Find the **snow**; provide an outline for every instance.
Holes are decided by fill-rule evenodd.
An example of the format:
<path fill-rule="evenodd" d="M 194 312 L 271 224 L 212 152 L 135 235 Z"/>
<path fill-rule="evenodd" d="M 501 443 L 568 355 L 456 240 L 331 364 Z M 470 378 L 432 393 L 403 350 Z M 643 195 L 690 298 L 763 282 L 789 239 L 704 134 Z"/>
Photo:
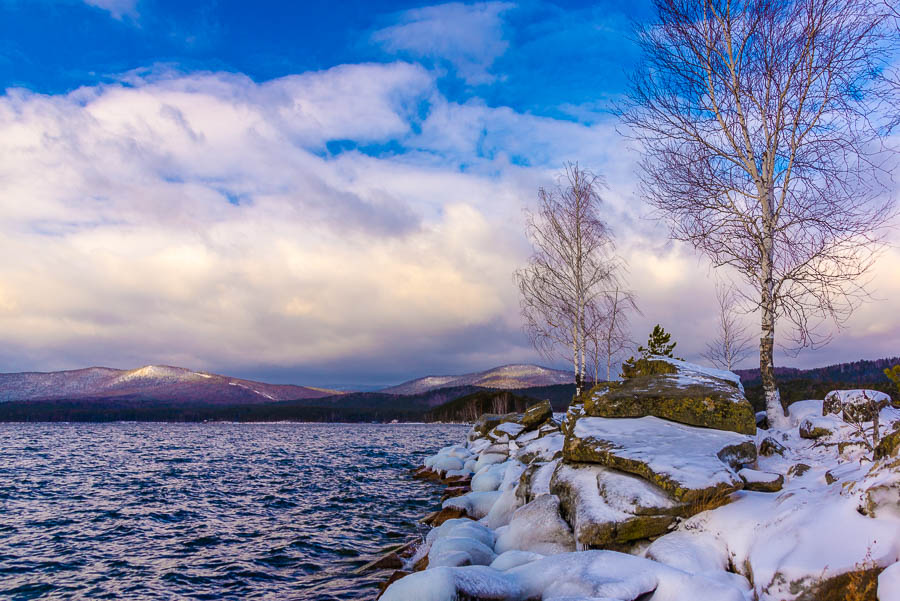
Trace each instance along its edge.
<path fill-rule="evenodd" d="M 491 568 L 498 570 L 503 571 L 543 558 L 544 556 L 540 554 L 528 551 L 514 550 L 511 550 L 498 554 L 497 558 L 490 565 Z"/>
<path fill-rule="evenodd" d="M 713 536 L 707 533 L 693 533 L 681 531 L 675 531 L 661 537 L 651 543 L 644 553 L 646 557 L 672 567 L 680 569 L 690 573 L 699 573 L 724 571 L 727 567 L 728 559 L 724 544 Z"/>
<path fill-rule="evenodd" d="M 510 438 L 515 438 L 524 430 L 524 426 L 515 422 L 505 422 L 494 428 L 495 432 L 503 433 L 507 434 Z"/>
<path fill-rule="evenodd" d="M 493 547 L 495 543 L 495 535 L 492 530 L 477 522 L 467 518 L 458 518 L 445 521 L 442 525 L 429 531 L 425 542 L 430 543 L 442 538 L 458 537 L 467 537 L 476 540 L 484 545 L 488 547 Z"/>
<path fill-rule="evenodd" d="M 380 598 L 384 601 L 457 601 L 462 595 L 486 600 L 522 599 L 522 592 L 515 580 L 504 576 L 504 573 L 485 566 L 439 567 L 411 574 L 391 584 Z"/>
<path fill-rule="evenodd" d="M 789 416 L 789 423 L 791 427 L 798 427 L 802 420 L 808 417 L 821 416 L 823 413 L 823 400 L 804 400 L 792 403 L 788 408 Z"/>
<path fill-rule="evenodd" d="M 894 563 L 889 566 L 879 575 L 877 589 L 879 601 L 895 601 L 900 600 L 900 563 Z"/>
<path fill-rule="evenodd" d="M 826 402 L 830 400 L 838 400 L 841 405 L 851 404 L 849 405 L 867 404 L 870 402 L 888 403 L 892 402 L 890 396 L 885 393 L 878 391 L 863 389 L 855 389 L 851 390 L 835 390 L 828 393 L 825 398 Z"/>
<path fill-rule="evenodd" d="M 774 473 L 761 471 L 747 468 L 743 468 L 737 473 L 745 482 L 762 483 L 772 483 L 778 480 L 781 475 Z"/>
<path fill-rule="evenodd" d="M 528 463 L 535 461 L 549 461 L 553 459 L 562 452 L 564 444 L 565 438 L 561 433 L 554 433 L 528 443 L 521 447 L 516 454 L 517 458 Z"/>
<path fill-rule="evenodd" d="M 732 383 L 739 389 L 742 394 L 745 392 L 739 376 L 731 371 L 702 366 L 673 358 L 658 356 L 652 356 L 651 360 L 661 360 L 678 367 L 681 372 L 692 372 L 697 375 L 709 377 L 727 381 Z"/>
<path fill-rule="evenodd" d="M 478 540 L 461 536 L 446 536 L 433 541 L 428 555 L 429 565 L 434 567 L 443 566 L 488 565 L 495 559 L 496 555 L 493 550 Z"/>
<path fill-rule="evenodd" d="M 688 426 L 652 417 L 611 419 L 591 417 L 582 417 L 575 423 L 574 436 L 585 441 L 592 441 L 601 445 L 608 443 L 613 447 L 605 450 L 609 454 L 628 459 L 639 461 L 647 465 L 652 472 L 676 483 L 682 488 L 695 489 L 705 489 L 721 485 L 740 487 L 740 479 L 719 457 L 723 450 L 754 440 L 750 437 L 733 432 Z"/>
<path fill-rule="evenodd" d="M 437 471 L 444 472 L 454 470 L 462 470 L 464 467 L 464 463 L 460 458 L 451 456 L 441 455 L 436 455 L 425 460 L 425 466 Z"/>

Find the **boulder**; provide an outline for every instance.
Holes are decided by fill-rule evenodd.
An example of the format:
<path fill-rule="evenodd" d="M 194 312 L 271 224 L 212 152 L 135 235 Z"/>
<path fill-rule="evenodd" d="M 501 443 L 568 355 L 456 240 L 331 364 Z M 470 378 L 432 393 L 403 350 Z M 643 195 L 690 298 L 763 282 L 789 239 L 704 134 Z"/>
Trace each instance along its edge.
<path fill-rule="evenodd" d="M 535 552 L 544 555 L 575 551 L 575 541 L 572 531 L 560 515 L 559 507 L 560 501 L 555 495 L 543 494 L 513 512 L 509 525 L 499 530 L 495 550 L 498 554 L 513 550 Z"/>
<path fill-rule="evenodd" d="M 882 437 L 875 449 L 873 455 L 875 460 L 891 457 L 897 457 L 900 452 L 900 424 L 897 424 L 892 432 Z"/>
<path fill-rule="evenodd" d="M 832 435 L 836 430 L 835 425 L 831 420 L 826 417 L 815 416 L 805 418 L 800 422 L 799 429 L 799 434 L 801 438 L 810 439 L 816 439 Z"/>
<path fill-rule="evenodd" d="M 515 420 L 519 415 L 515 413 L 505 414 L 488 414 L 484 414 L 473 424 L 470 438 L 484 436 L 492 430 L 502 423 Z"/>
<path fill-rule="evenodd" d="M 560 512 L 572 529 L 579 549 L 604 548 L 623 545 L 638 540 L 647 539 L 665 533 L 679 514 L 685 514 L 685 505 L 676 502 L 660 488 L 640 478 L 593 464 L 574 464 L 560 463 L 556 469 L 550 483 L 550 492 L 559 497 Z"/>
<path fill-rule="evenodd" d="M 645 372 L 662 372 L 649 375 L 635 375 L 620 382 L 606 384 L 591 391 L 584 400 L 584 413 L 591 417 L 626 418 L 654 416 L 690 425 L 732 431 L 745 434 L 754 434 L 756 430 L 755 414 L 752 407 L 734 381 L 710 375 L 697 365 L 696 370 L 685 367 L 692 365 L 679 362 L 639 360 L 636 365 L 655 366 L 646 368 Z"/>
<path fill-rule="evenodd" d="M 576 421 L 571 435 L 566 438 L 563 455 L 567 462 L 594 463 L 638 475 L 666 491 L 679 502 L 691 502 L 723 496 L 743 487 L 743 482 L 733 470 L 756 460 L 756 445 L 751 437 L 732 432 L 687 426 L 652 417 L 633 419 L 609 419 L 584 416 Z"/>
<path fill-rule="evenodd" d="M 724 381 L 737 389 L 743 394 L 744 388 L 738 375 L 730 371 L 707 367 L 668 357 L 658 356 L 652 356 L 648 358 L 637 359 L 633 365 L 623 364 L 623 377 L 627 379 L 637 377 L 681 374 L 692 377 L 709 378 Z"/>
<path fill-rule="evenodd" d="M 762 440 L 759 446 L 759 455 L 766 456 L 770 456 L 777 454 L 783 456 L 786 451 L 786 447 L 772 437 L 768 436 Z"/>
<path fill-rule="evenodd" d="M 545 400 L 527 408 L 519 421 L 524 430 L 533 430 L 548 420 L 552 418 L 552 408 L 549 400 Z"/>
<path fill-rule="evenodd" d="M 887 394 L 878 391 L 862 389 L 854 390 L 835 390 L 828 393 L 824 399 L 822 411 L 822 415 L 836 414 L 841 415 L 845 421 L 858 422 L 865 422 L 872 421 L 875 415 L 884 407 L 890 405 L 891 399 Z"/>
<path fill-rule="evenodd" d="M 744 468 L 738 472 L 739 477 L 744 481 L 744 489 L 749 491 L 766 492 L 777 492 L 782 489 L 784 482 L 784 477 L 780 474 L 773 473 Z"/>

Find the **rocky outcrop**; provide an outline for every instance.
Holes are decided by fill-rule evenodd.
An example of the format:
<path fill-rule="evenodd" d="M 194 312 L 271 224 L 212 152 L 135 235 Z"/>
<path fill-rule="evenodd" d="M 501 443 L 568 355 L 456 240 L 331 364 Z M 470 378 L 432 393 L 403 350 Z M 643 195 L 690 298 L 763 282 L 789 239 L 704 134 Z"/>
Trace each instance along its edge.
<path fill-rule="evenodd" d="M 743 487 L 743 483 L 734 470 L 756 460 L 756 446 L 751 438 L 737 433 L 686 426 L 653 417 L 634 419 L 611 419 L 583 417 L 577 420 L 571 435 L 566 438 L 562 456 L 567 462 L 594 463 L 640 476 L 666 491 L 678 501 L 689 502 L 726 495 Z"/>
<path fill-rule="evenodd" d="M 681 362 L 661 360 L 638 360 L 631 377 L 621 382 L 606 384 L 590 392 L 584 400 L 584 413 L 591 417 L 623 418 L 653 416 L 690 425 L 731 431 L 747 434 L 754 434 L 756 430 L 755 413 L 739 387 L 733 380 L 711 375 L 724 373 Z"/>
<path fill-rule="evenodd" d="M 885 393 L 872 390 L 861 389 L 857 390 L 835 390 L 828 393 L 823 401 L 823 415 L 838 414 L 846 421 L 855 422 L 867 422 L 872 421 L 874 416 L 883 408 L 889 405 L 891 401 L 890 397 Z"/>

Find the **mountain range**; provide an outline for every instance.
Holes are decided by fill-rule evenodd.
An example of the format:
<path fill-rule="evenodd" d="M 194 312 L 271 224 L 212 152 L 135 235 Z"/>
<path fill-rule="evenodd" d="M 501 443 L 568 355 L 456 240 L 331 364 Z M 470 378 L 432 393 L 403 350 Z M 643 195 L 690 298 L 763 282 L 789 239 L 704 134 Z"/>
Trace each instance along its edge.
<path fill-rule="evenodd" d="M 149 365 L 138 369 L 126 370 L 98 367 L 67 371 L 47 372 L 0 373 L 0 401 L 111 400 L 178 402 L 209 405 L 242 405 L 301 400 L 322 399 L 327 406 L 350 398 L 349 393 L 307 386 L 271 384 L 170 366 Z M 449 376 L 430 376 L 413 380 L 379 391 L 374 396 L 396 396 L 421 395 L 441 389 L 518 389 L 572 383 L 571 373 L 532 365 L 507 365 L 478 373 Z M 443 399 L 443 395 L 435 394 L 429 398 Z M 365 399 L 367 393 L 354 393 Z"/>

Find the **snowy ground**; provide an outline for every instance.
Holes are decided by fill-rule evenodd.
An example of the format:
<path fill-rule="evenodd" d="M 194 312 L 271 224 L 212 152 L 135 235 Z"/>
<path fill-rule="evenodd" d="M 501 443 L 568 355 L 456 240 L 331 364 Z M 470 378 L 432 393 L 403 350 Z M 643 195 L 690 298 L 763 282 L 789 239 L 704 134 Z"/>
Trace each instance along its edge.
<path fill-rule="evenodd" d="M 836 415 L 823 415 L 823 401 L 805 401 L 792 405 L 788 430 L 758 430 L 755 445 L 775 450 L 749 465 L 737 466 L 715 461 L 716 438 L 742 438 L 736 434 L 682 426 L 654 418 L 628 419 L 582 418 L 567 435 L 596 436 L 631 442 L 622 446 L 652 462 L 663 460 L 646 455 L 703 457 L 705 462 L 687 461 L 689 478 L 745 482 L 747 487 L 783 487 L 775 492 L 738 491 L 730 494 L 728 503 L 710 510 L 688 512 L 665 491 L 643 479 L 594 464 L 569 464 L 562 458 L 565 435 L 558 430 L 559 414 L 536 431 L 505 424 L 484 436 L 470 435 L 465 445 L 444 448 L 425 463 L 433 470 L 458 477 L 473 474 L 470 493 L 445 500 L 444 507 L 462 509 L 470 518 L 451 519 L 433 529 L 406 567 L 428 565 L 394 583 L 384 592 L 383 601 L 449 601 L 459 599 L 506 600 L 633 600 L 639 598 L 657 601 L 773 601 L 809 599 L 818 583 L 843 573 L 885 567 L 878 580 L 879 601 L 900 601 L 900 460 L 894 455 L 874 462 L 858 428 Z M 587 549 L 579 537 L 585 526 L 640 524 L 651 513 L 655 519 L 668 516 L 661 535 L 619 546 L 619 550 Z M 879 413 L 882 436 L 900 425 L 900 412 L 888 406 Z M 560 492 L 576 490 L 577 504 Z"/>

